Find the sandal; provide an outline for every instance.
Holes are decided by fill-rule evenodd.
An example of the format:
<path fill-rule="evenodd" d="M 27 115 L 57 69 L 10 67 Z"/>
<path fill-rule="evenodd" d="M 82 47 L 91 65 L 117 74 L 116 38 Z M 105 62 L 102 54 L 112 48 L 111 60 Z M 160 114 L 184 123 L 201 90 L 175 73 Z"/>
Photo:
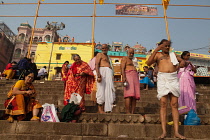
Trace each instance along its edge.
<path fill-rule="evenodd" d="M 13 123 L 14 121 L 13 117 L 12 116 L 8 116 L 10 117 L 6 120 L 10 122 L 8 123 Z"/>
<path fill-rule="evenodd" d="M 40 119 L 39 117 L 35 116 L 34 115 L 31 119 L 31 121 L 36 121 Z"/>

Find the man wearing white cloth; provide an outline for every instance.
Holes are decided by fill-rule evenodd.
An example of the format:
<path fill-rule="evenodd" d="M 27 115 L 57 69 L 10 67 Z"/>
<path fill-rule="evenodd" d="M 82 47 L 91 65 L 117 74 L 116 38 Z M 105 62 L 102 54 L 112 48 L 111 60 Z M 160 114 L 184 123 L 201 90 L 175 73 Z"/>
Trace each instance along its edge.
<path fill-rule="evenodd" d="M 154 63 L 157 63 L 159 72 L 158 71 L 157 80 L 157 90 L 158 94 L 157 96 L 160 101 L 160 117 L 163 134 L 158 138 L 163 139 L 165 138 L 167 134 L 166 130 L 167 102 L 169 97 L 170 101 L 170 105 L 172 109 L 172 113 L 174 125 L 174 137 L 176 137 L 182 139 L 186 139 L 185 137 L 179 134 L 178 130 L 179 124 L 178 103 L 178 98 L 180 94 L 179 91 L 179 85 L 178 81 L 177 74 L 178 67 L 184 67 L 184 62 L 180 57 L 176 56 L 174 52 L 170 53 L 169 49 L 170 51 L 171 42 L 165 39 L 163 39 L 159 44 L 152 54 L 149 58 L 147 62 L 146 62 L 149 66 Z M 158 53 L 161 49 L 163 51 L 159 53 Z"/>
<path fill-rule="evenodd" d="M 108 50 L 108 46 L 107 44 L 103 44 L 101 49 L 102 51 L 102 53 L 98 53 L 96 57 L 96 64 L 97 82 L 97 89 L 96 96 L 97 100 L 98 108 L 99 113 L 109 112 L 113 112 L 112 111 L 113 102 L 115 101 L 115 91 L 113 81 L 113 71 L 112 64 L 108 55 L 107 54 Z"/>

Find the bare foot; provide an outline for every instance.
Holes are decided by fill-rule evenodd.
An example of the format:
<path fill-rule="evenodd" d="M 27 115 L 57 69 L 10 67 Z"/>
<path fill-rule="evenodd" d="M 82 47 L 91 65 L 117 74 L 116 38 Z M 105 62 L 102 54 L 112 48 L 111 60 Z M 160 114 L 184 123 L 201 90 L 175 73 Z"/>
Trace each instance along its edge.
<path fill-rule="evenodd" d="M 145 90 L 149 90 L 147 89 L 142 89 Z"/>
<path fill-rule="evenodd" d="M 186 140 L 186 137 L 183 136 L 178 133 L 175 133 L 174 138 L 178 138 L 182 140 Z"/>
<path fill-rule="evenodd" d="M 105 112 L 103 111 L 97 111 L 101 114 L 105 114 Z"/>
<path fill-rule="evenodd" d="M 99 105 L 98 107 L 98 111 L 100 114 L 104 114 L 105 113 L 102 105 Z"/>
<path fill-rule="evenodd" d="M 158 137 L 158 139 L 162 139 L 166 138 L 166 133 L 162 133 L 164 134 L 160 134 L 162 135 Z"/>
<path fill-rule="evenodd" d="M 76 120 L 72 120 L 71 123 L 76 123 L 78 121 Z"/>

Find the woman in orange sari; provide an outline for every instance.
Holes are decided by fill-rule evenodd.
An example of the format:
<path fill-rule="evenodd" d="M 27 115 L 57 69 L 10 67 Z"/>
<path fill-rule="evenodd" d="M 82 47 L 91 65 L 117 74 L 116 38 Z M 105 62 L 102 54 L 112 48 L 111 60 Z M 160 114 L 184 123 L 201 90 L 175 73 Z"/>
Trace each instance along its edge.
<path fill-rule="evenodd" d="M 13 78 L 15 74 L 15 70 L 13 70 L 13 66 L 17 64 L 16 62 L 11 62 L 13 63 L 9 63 L 6 67 L 5 71 L 2 73 L 6 75 L 6 80 L 12 79 Z"/>
<path fill-rule="evenodd" d="M 39 120 L 39 116 L 38 118 L 37 116 L 39 112 L 39 108 L 41 108 L 42 107 L 35 98 L 36 96 L 34 87 L 32 83 L 34 79 L 34 74 L 30 72 L 25 74 L 25 78 L 24 80 L 20 80 L 15 83 L 9 92 L 7 96 L 8 96 L 8 98 L 5 103 L 4 105 L 5 105 L 6 110 L 5 114 L 8 114 L 10 118 L 6 119 L 10 122 L 12 122 L 14 121 L 14 117 L 17 118 L 18 121 L 25 119 L 26 115 L 31 112 L 33 113 L 33 117 L 30 119 L 33 121 Z"/>
<path fill-rule="evenodd" d="M 73 56 L 74 61 L 75 61 L 72 65 L 68 72 L 68 79 L 66 82 L 66 86 L 64 96 L 64 105 L 67 105 L 69 102 L 72 93 L 78 93 L 82 98 L 81 102 L 80 103 L 80 107 L 81 111 L 85 111 L 85 103 L 84 94 L 90 94 L 92 91 L 94 80 L 94 76 L 92 71 L 90 67 L 86 62 L 82 61 L 80 56 L 77 54 Z"/>
<path fill-rule="evenodd" d="M 65 61 L 63 65 L 62 66 L 61 74 L 62 76 L 62 80 L 64 83 L 64 88 L 65 90 L 66 82 L 68 78 L 67 73 L 68 75 L 68 69 L 69 61 Z"/>

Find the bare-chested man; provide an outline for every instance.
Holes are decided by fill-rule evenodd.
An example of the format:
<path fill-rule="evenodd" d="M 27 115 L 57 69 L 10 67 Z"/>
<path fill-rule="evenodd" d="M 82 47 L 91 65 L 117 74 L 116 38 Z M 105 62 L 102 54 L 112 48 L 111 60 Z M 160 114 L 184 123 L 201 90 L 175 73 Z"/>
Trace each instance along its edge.
<path fill-rule="evenodd" d="M 122 79 L 123 83 L 127 82 L 127 86 L 124 87 L 124 94 L 125 102 L 126 114 L 133 114 L 135 110 L 136 104 L 136 100 L 139 100 L 140 98 L 140 87 L 138 75 L 137 71 L 134 65 L 132 60 L 134 57 L 134 49 L 130 48 L 129 47 L 127 54 L 129 55 L 124 57 L 123 57 L 121 61 L 121 67 Z"/>
<path fill-rule="evenodd" d="M 174 125 L 174 137 L 176 137 L 182 139 L 186 139 L 185 137 L 179 134 L 178 130 L 179 124 L 178 103 L 178 98 L 180 94 L 179 91 L 179 85 L 177 77 L 177 73 L 178 67 L 184 67 L 184 62 L 180 57 L 176 56 L 174 52 L 169 52 L 171 44 L 171 42 L 165 39 L 163 39 L 159 44 L 159 45 L 154 51 L 146 63 L 150 66 L 152 64 L 156 62 L 158 66 L 157 85 L 157 90 L 158 94 L 157 96 L 160 101 L 160 117 L 163 134 L 158 138 L 165 138 L 167 134 L 166 128 L 166 124 L 167 104 L 168 98 L 170 98 L 170 105 L 172 109 L 172 113 Z M 158 53 L 161 49 L 162 51 L 163 52 L 159 53 Z"/>
<path fill-rule="evenodd" d="M 115 99 L 115 91 L 113 81 L 113 75 L 112 64 L 111 64 L 109 56 L 107 54 L 108 50 L 108 46 L 107 44 L 103 44 L 101 49 L 102 51 L 102 53 L 98 53 L 96 57 L 96 64 L 97 82 L 98 80 L 97 87 L 97 91 L 96 96 L 98 105 L 98 109 L 99 113 L 110 112 L 112 111 L 112 106 Z"/>

